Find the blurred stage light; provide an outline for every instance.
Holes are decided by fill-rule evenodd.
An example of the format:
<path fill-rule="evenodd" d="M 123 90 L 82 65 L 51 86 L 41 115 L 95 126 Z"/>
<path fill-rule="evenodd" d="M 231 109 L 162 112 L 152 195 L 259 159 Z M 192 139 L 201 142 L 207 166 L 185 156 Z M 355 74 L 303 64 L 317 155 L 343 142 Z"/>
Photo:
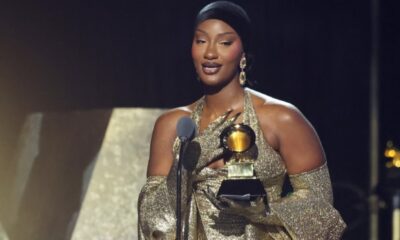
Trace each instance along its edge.
<path fill-rule="evenodd" d="M 388 140 L 384 154 L 385 157 L 391 159 L 384 165 L 388 168 L 400 168 L 400 150 L 394 146 L 393 142 Z"/>

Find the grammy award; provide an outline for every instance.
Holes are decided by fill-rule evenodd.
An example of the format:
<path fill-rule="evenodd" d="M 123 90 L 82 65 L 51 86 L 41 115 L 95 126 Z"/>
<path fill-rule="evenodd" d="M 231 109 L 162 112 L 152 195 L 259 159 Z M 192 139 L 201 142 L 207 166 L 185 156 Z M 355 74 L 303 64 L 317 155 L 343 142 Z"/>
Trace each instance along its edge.
<path fill-rule="evenodd" d="M 263 185 L 260 180 L 255 177 L 254 167 L 255 159 L 252 159 L 245 153 L 255 145 L 255 134 L 252 128 L 244 124 L 233 124 L 224 129 L 221 134 L 220 137 L 221 144 L 226 151 L 232 156 L 227 162 L 228 175 L 227 179 L 223 181 L 217 194 L 218 197 L 226 197 L 234 200 L 251 201 L 259 197 L 265 197 L 266 195 Z"/>

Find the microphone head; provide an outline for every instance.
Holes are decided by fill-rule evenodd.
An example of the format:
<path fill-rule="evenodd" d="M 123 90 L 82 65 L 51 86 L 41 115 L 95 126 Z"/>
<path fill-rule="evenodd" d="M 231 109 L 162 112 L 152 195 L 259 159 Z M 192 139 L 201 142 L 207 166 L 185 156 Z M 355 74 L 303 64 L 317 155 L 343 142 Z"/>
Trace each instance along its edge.
<path fill-rule="evenodd" d="M 180 118 L 177 124 L 177 135 L 181 141 L 183 141 L 190 140 L 194 135 L 196 126 L 192 119 L 189 117 L 185 117 L 187 116 Z"/>

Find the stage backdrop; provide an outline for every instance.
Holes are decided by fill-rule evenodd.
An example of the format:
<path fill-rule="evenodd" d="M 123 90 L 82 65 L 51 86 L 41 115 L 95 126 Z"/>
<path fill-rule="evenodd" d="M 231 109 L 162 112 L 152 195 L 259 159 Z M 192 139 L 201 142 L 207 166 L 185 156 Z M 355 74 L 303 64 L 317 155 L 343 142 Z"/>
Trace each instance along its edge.
<path fill-rule="evenodd" d="M 137 200 L 139 192 L 146 179 L 146 172 L 152 128 L 155 120 L 163 111 L 159 109 L 126 108 L 110 110 L 79 111 L 56 113 L 36 113 L 29 116 L 26 120 L 21 136 L 16 160 L 18 167 L 14 180 L 13 191 L 8 202 L 9 219 L 12 230 L 8 233 L 11 239 L 15 240 L 72 239 L 78 240 L 103 239 L 137 239 Z"/>

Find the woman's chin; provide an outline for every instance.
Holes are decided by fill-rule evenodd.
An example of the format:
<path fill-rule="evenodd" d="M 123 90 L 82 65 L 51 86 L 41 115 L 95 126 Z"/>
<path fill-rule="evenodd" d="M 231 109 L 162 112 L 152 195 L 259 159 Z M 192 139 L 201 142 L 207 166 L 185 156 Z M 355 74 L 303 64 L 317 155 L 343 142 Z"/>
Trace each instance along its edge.
<path fill-rule="evenodd" d="M 210 94 L 219 92 L 222 89 L 227 85 L 228 85 L 229 81 L 225 81 L 219 80 L 221 81 L 207 81 L 203 80 L 201 81 L 205 91 L 205 93 Z"/>
<path fill-rule="evenodd" d="M 224 82 L 225 81 L 215 80 L 217 81 L 205 79 L 201 81 L 203 86 L 211 88 L 216 87 L 218 87 L 226 85 Z"/>
<path fill-rule="evenodd" d="M 207 75 L 203 74 L 205 75 L 200 76 L 202 84 L 206 86 L 211 86 L 209 87 L 216 86 L 226 85 L 227 80 L 222 78 L 216 74 L 212 75 Z"/>

